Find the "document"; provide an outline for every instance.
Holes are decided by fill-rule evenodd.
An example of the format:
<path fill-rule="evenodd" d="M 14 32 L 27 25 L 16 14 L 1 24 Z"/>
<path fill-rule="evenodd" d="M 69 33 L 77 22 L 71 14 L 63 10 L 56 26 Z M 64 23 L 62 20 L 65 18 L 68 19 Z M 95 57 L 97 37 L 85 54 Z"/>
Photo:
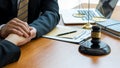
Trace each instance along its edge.
<path fill-rule="evenodd" d="M 96 23 L 99 27 L 100 25 L 103 30 L 105 32 L 109 34 L 118 38 L 120 38 L 120 21 L 115 20 L 111 19 L 109 19 L 103 22 L 98 22 Z"/>
<path fill-rule="evenodd" d="M 84 40 L 84 41 L 90 38 L 91 34 L 91 30 L 87 30 L 85 29 L 72 27 L 59 25 L 55 27 L 52 31 L 42 37 L 53 39 L 67 42 L 76 43 L 78 44 L 79 43 Z"/>

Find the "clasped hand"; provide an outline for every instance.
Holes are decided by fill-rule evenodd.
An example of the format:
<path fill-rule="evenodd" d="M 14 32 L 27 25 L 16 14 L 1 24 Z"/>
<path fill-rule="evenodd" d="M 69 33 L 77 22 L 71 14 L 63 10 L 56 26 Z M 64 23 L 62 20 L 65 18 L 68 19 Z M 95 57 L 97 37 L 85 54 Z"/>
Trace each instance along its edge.
<path fill-rule="evenodd" d="M 2 27 L 1 32 L 1 37 L 2 37 L 11 42 L 17 45 L 18 46 L 23 45 L 30 41 L 30 40 L 36 36 L 36 29 L 32 27 L 30 27 L 27 23 L 20 20 L 16 18 L 15 18 L 11 20 L 6 24 L 4 24 L 6 25 Z"/>

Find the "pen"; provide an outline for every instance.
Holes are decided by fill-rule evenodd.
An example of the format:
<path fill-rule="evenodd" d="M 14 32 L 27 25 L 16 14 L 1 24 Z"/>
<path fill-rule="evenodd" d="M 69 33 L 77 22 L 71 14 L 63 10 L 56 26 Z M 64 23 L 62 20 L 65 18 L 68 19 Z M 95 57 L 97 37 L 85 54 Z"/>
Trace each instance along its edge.
<path fill-rule="evenodd" d="M 64 33 L 59 34 L 56 36 L 60 36 L 73 33 L 78 32 L 75 30 L 73 31 L 72 31 Z"/>

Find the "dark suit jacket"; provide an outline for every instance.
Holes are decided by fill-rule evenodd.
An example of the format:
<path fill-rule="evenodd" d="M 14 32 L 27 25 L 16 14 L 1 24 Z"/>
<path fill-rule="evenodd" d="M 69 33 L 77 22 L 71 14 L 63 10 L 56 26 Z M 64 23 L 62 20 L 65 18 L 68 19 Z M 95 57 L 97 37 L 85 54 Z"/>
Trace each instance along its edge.
<path fill-rule="evenodd" d="M 47 33 L 55 27 L 59 20 L 60 19 L 59 15 L 58 11 L 59 13 L 59 9 L 58 5 L 57 0 L 29 0 L 28 16 L 28 21 L 29 25 L 35 27 L 37 30 L 37 38 L 41 36 L 42 36 L 42 35 Z M 5 24 L 12 19 L 16 17 L 17 17 L 17 11 L 18 13 L 17 7 L 18 3 L 17 5 L 17 0 L 0 0 L 0 25 L 3 24 Z"/>
<path fill-rule="evenodd" d="M 2 66 L 3 66 L 10 63 L 14 62 L 18 60 L 20 55 L 20 51 L 19 47 L 16 46 L 10 42 L 6 40 L 4 40 L 0 42 L 0 68 L 2 68 Z"/>

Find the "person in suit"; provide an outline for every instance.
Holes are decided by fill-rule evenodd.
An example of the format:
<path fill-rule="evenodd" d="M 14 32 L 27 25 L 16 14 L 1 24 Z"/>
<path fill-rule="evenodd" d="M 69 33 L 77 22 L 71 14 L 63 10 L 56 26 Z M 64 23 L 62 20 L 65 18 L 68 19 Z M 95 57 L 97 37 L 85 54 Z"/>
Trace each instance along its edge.
<path fill-rule="evenodd" d="M 14 46 L 16 45 L 19 46 L 19 45 L 23 45 L 27 43 L 32 39 L 40 38 L 43 35 L 47 33 L 53 29 L 58 23 L 60 18 L 59 13 L 59 7 L 57 1 L 58 0 L 29 0 L 28 7 L 28 17 L 27 21 L 24 21 L 18 18 L 17 17 L 19 4 L 20 2 L 20 0 L 0 0 L 0 37 L 2 37 L 2 39 L 6 39 L 0 42 L 0 66 L 7 65 L 5 64 L 11 63 L 17 61 L 20 55 L 20 51 L 18 47 Z M 19 43 L 19 39 L 21 39 L 22 36 L 23 38 L 23 40 L 20 40 L 20 42 L 23 42 L 21 43 L 23 44 Z M 14 43 L 16 40 L 18 43 Z M 25 0 L 21 0 L 23 1 Z M 12 40 L 14 41 L 11 41 Z"/>
<path fill-rule="evenodd" d="M 20 55 L 20 50 L 18 46 L 19 46 L 23 45 L 25 40 L 26 40 L 24 37 L 16 35 L 17 34 L 9 34 L 4 40 L 0 41 L 0 68 L 4 67 L 3 66 L 16 61 L 19 59 Z M 22 45 L 21 43 L 22 41 Z"/>
<path fill-rule="evenodd" d="M 0 23 L 1 27 L 0 32 L 0 37 L 5 38 L 10 34 L 12 33 L 16 34 L 20 36 L 23 36 L 27 38 L 28 42 L 32 39 L 35 38 L 39 38 L 43 35 L 47 33 L 53 29 L 58 23 L 60 18 L 59 13 L 59 8 L 57 0 L 29 0 L 28 7 L 28 20 L 26 22 L 17 18 L 19 4 L 20 2 L 20 0 L 0 0 Z M 30 30 L 33 30 L 33 33 L 30 33 Z M 31 34 L 33 35 L 30 35 Z"/>

